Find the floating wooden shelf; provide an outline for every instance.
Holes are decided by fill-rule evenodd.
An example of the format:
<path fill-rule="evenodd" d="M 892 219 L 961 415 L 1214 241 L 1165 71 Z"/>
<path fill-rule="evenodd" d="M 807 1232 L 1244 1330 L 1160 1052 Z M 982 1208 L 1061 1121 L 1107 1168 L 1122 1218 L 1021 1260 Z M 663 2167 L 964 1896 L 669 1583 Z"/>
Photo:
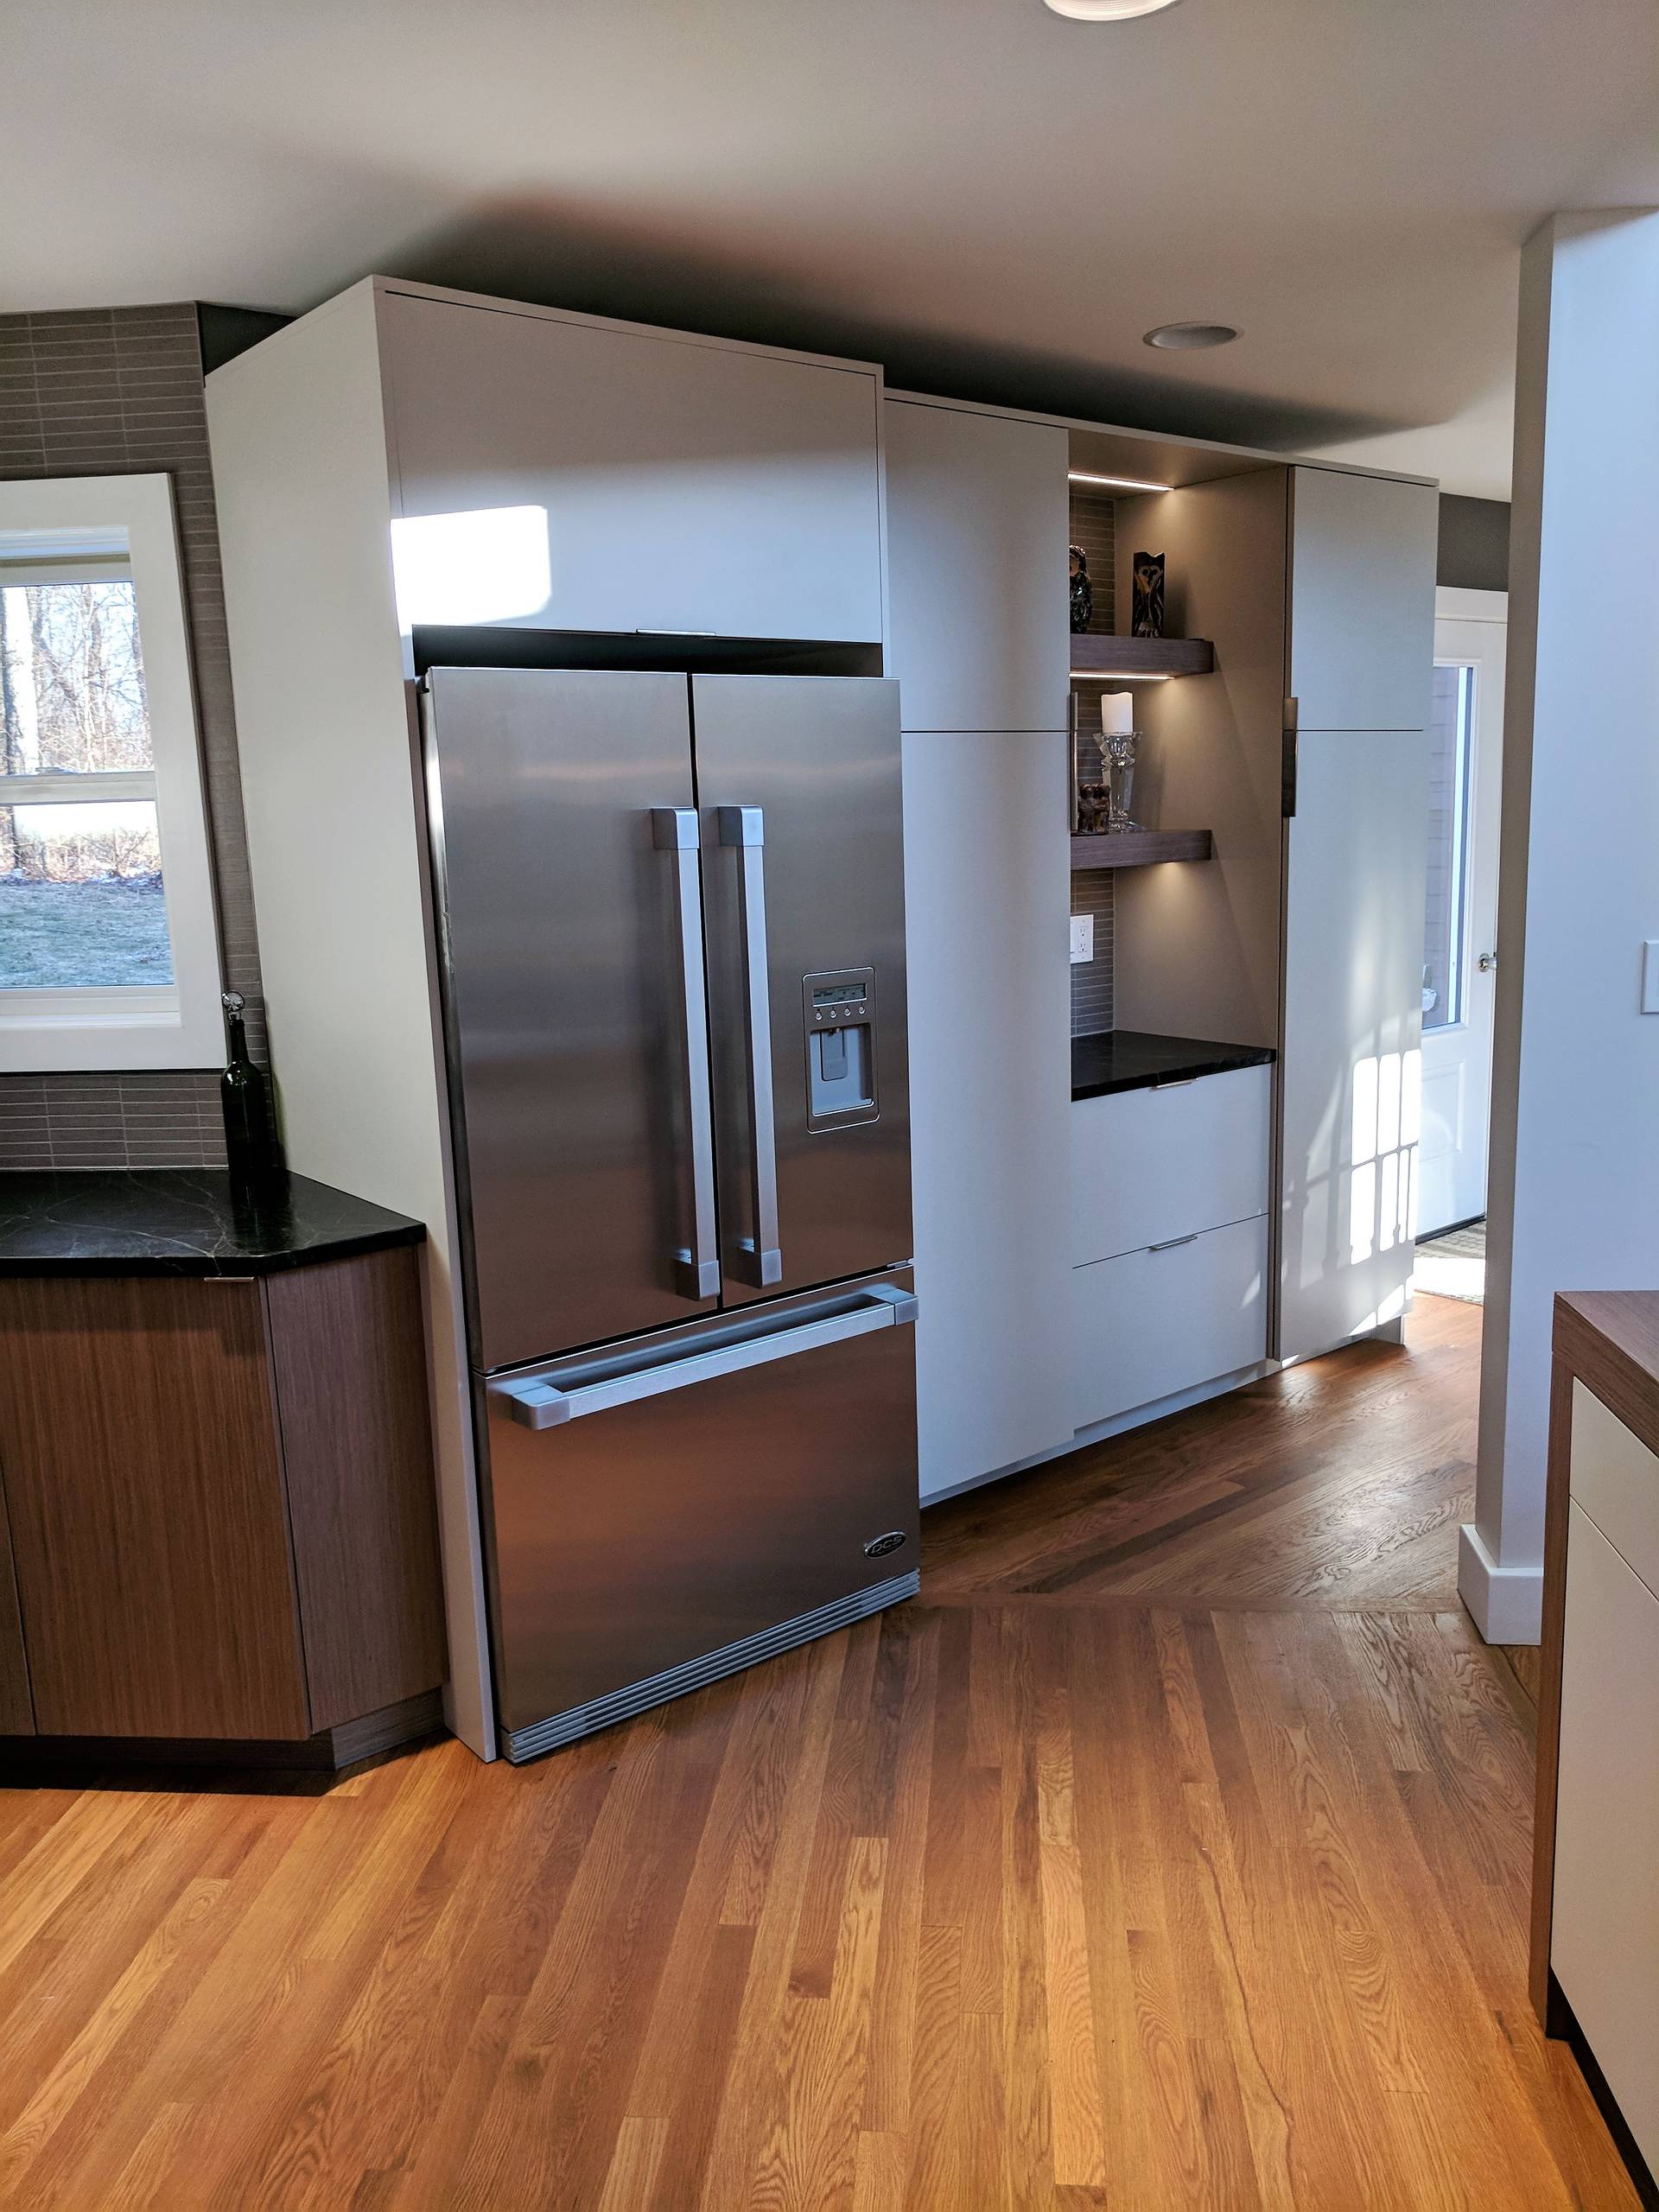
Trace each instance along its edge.
<path fill-rule="evenodd" d="M 1213 857 L 1213 836 L 1209 830 L 1179 831 L 1141 830 L 1071 836 L 1071 869 L 1074 874 L 1174 861 L 1204 861 Z"/>
<path fill-rule="evenodd" d="M 1207 639 L 1114 636 L 1083 633 L 1071 636 L 1071 671 L 1073 677 L 1121 677 L 1126 678 L 1193 675 L 1212 672 L 1214 665 L 1214 645 Z"/>

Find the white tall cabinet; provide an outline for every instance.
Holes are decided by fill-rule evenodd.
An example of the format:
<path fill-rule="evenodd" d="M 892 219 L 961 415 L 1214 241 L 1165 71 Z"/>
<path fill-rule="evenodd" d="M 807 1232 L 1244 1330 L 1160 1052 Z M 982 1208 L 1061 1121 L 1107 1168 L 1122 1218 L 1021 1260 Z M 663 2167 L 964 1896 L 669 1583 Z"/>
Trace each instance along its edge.
<path fill-rule="evenodd" d="M 1280 1239 L 1276 1356 L 1306 1357 L 1401 1318 L 1413 1268 L 1414 1192 L 1421 1080 L 1421 1006 L 1428 795 L 1427 721 L 1433 652 L 1433 591 L 1438 504 L 1433 486 L 1298 466 L 1291 469 L 1279 1155 Z"/>
<path fill-rule="evenodd" d="M 885 412 L 891 613 L 889 671 L 899 677 L 904 726 L 904 785 L 921 1489 L 925 1501 L 1070 1441 L 1071 1246 L 1068 1193 L 1070 1078 L 1068 778 L 1065 733 L 1069 632 L 1065 585 L 1067 436 L 1062 426 L 889 395 Z"/>
<path fill-rule="evenodd" d="M 493 1729 L 442 1060 L 436 1040 L 422 797 L 411 736 L 410 623 L 474 622 L 880 641 L 883 607 L 880 369 L 368 279 L 213 372 L 207 387 L 249 838 L 272 1056 L 290 1166 L 422 1219 L 451 1671 L 450 1724 L 483 1757 L 493 1754 Z"/>

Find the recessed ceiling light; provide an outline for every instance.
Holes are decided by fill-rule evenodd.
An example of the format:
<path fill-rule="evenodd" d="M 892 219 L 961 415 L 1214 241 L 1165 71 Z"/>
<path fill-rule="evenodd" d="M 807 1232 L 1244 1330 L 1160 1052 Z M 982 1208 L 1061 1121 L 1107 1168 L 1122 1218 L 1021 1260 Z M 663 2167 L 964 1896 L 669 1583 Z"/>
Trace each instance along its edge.
<path fill-rule="evenodd" d="M 1224 346 L 1236 340 L 1241 334 L 1236 327 L 1217 322 L 1184 321 L 1160 325 L 1144 334 L 1143 342 L 1150 347 L 1166 350 L 1202 350 Z"/>
<path fill-rule="evenodd" d="M 1174 488 L 1168 484 L 1131 479 L 1127 477 L 1076 470 L 1068 470 L 1068 478 L 1071 481 L 1145 493 L 1164 493 Z"/>
<path fill-rule="evenodd" d="M 1176 0 L 1046 0 L 1046 3 L 1052 11 L 1067 17 L 1087 21 L 1123 20 L 1157 12 L 1176 4 Z"/>

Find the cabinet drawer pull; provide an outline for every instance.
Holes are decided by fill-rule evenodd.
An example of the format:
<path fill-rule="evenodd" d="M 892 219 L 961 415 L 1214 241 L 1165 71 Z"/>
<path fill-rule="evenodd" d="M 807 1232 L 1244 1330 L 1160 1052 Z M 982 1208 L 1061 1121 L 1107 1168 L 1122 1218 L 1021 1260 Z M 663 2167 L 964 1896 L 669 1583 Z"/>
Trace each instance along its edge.
<path fill-rule="evenodd" d="M 1198 1241 L 1199 1232 L 1193 1232 L 1185 1236 L 1155 1243 L 1147 1248 L 1149 1252 L 1157 1253 L 1187 1245 Z"/>

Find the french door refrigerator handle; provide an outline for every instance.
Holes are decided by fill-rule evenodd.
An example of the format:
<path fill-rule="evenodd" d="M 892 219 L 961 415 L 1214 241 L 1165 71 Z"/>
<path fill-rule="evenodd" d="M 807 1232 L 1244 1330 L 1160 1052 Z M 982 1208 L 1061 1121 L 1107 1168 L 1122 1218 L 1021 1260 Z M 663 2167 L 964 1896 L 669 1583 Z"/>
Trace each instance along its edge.
<path fill-rule="evenodd" d="M 886 1328 L 914 1322 L 918 1306 L 913 1293 L 881 1283 L 861 1292 L 858 1303 L 698 1353 L 636 1369 L 613 1377 L 563 1389 L 543 1376 L 517 1376 L 490 1382 L 486 1394 L 518 1424 L 537 1432 L 562 1425 L 575 1418 L 624 1406 Z"/>
<path fill-rule="evenodd" d="M 720 842 L 738 855 L 738 912 L 742 950 L 748 1094 L 752 1151 L 750 1175 L 752 1237 L 739 1240 L 741 1271 L 752 1287 L 768 1287 L 782 1281 L 783 1268 L 779 1241 L 777 1174 L 764 868 L 765 821 L 760 807 L 722 805 L 716 810 Z"/>
<path fill-rule="evenodd" d="M 682 1037 L 692 1185 L 691 1243 L 675 1255 L 677 1284 L 682 1294 L 694 1301 L 717 1295 L 720 1288 L 700 877 L 700 836 L 696 809 L 660 806 L 650 809 L 654 845 L 674 856 L 678 943 L 682 969 Z"/>

